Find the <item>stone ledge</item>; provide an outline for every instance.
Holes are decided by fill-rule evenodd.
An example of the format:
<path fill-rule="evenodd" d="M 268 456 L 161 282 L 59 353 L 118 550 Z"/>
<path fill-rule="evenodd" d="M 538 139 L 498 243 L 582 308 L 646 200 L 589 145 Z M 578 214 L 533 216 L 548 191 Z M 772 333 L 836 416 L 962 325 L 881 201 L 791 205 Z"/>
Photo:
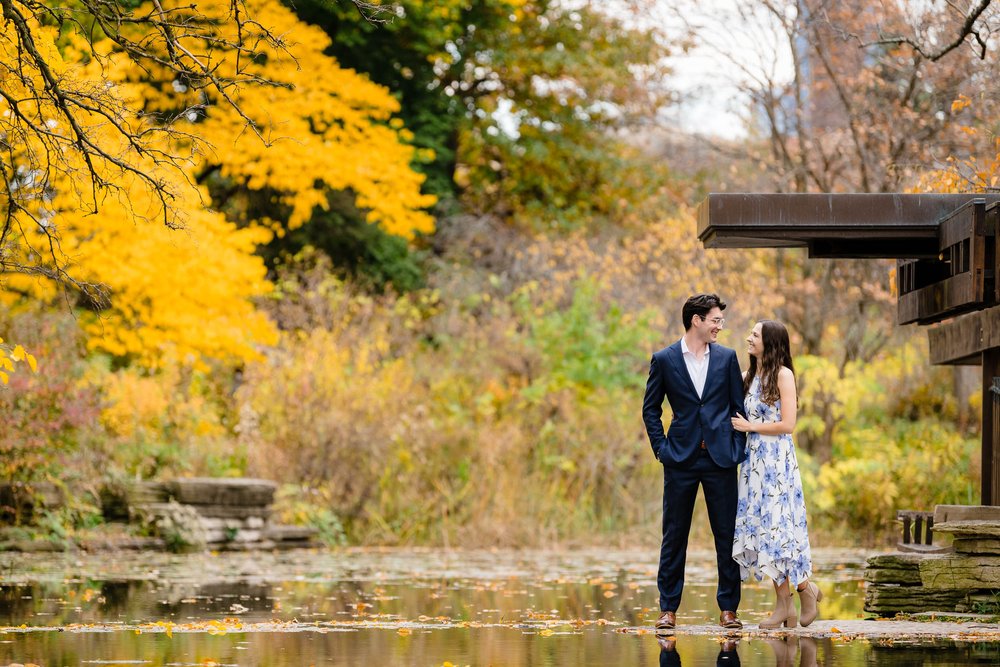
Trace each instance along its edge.
<path fill-rule="evenodd" d="M 936 523 L 934 527 L 935 532 L 947 533 L 959 536 L 994 537 L 1000 537 L 1000 520 L 974 519 L 976 520 L 959 520 Z"/>
<path fill-rule="evenodd" d="M 940 530 L 938 524 L 954 522 L 975 521 L 992 521 L 1000 524 L 1000 506 L 944 505 L 936 505 L 934 513 L 934 531 Z"/>

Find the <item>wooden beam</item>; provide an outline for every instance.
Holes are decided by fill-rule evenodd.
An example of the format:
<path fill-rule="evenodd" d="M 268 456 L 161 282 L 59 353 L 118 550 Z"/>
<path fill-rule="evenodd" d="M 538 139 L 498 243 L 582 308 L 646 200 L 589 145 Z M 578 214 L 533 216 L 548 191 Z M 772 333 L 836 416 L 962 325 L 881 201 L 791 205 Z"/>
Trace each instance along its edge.
<path fill-rule="evenodd" d="M 870 258 L 936 258 L 939 252 L 938 223 L 974 198 L 984 199 L 987 205 L 1000 202 L 1000 195 L 910 194 L 720 194 L 712 193 L 698 206 L 698 237 L 707 248 L 799 247 L 809 249 L 811 256 Z"/>
<path fill-rule="evenodd" d="M 985 308 L 996 304 L 993 284 L 994 266 L 995 225 L 988 229 L 985 200 L 977 198 L 955 211 L 941 222 L 938 229 L 939 260 L 897 260 L 898 293 L 897 324 L 917 323 L 924 324 L 938 322 L 962 313 Z"/>
<path fill-rule="evenodd" d="M 1000 451 L 1000 348 L 994 347 L 985 351 L 982 356 L 983 370 L 983 406 L 981 470 L 982 470 L 981 505 L 992 505 L 1000 499 L 1000 456 L 996 456 Z"/>
<path fill-rule="evenodd" d="M 1000 348 L 1000 305 L 975 312 L 966 314 L 927 329 L 931 363 L 937 365 L 978 365 L 982 363 L 982 353 L 991 348 Z"/>

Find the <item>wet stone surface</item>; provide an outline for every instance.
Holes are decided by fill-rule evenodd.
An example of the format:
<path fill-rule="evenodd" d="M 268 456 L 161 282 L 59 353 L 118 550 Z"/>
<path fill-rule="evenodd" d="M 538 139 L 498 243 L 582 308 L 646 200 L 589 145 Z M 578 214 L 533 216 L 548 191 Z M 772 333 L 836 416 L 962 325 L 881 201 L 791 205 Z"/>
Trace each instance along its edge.
<path fill-rule="evenodd" d="M 127 554 L 0 556 L 0 664 L 224 664 L 241 665 L 358 664 L 469 665 L 744 664 L 995 664 L 1000 661 L 1000 626 L 971 617 L 960 623 L 867 621 L 862 613 L 864 552 L 817 551 L 815 579 L 824 589 L 823 617 L 808 628 L 763 632 L 755 626 L 769 611 L 770 585 L 747 583 L 741 613 L 745 630 L 727 637 L 716 624 L 714 554 L 692 552 L 675 637 L 657 637 L 650 629 L 658 613 L 654 552 L 603 549 L 543 552 L 348 549 L 340 551 L 175 555 Z"/>

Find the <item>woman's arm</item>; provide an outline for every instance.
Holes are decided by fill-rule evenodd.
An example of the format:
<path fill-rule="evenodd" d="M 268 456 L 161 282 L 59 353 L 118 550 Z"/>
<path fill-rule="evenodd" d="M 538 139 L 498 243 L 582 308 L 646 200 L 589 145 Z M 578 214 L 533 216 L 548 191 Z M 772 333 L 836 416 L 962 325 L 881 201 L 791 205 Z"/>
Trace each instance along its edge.
<path fill-rule="evenodd" d="M 770 423 L 756 423 L 750 422 L 742 417 L 734 417 L 732 421 L 734 429 L 743 432 L 754 432 L 764 435 L 774 435 L 791 434 L 796 424 L 797 414 L 797 400 L 794 375 L 788 367 L 782 367 L 778 374 L 778 386 L 782 417 L 781 421 Z"/>

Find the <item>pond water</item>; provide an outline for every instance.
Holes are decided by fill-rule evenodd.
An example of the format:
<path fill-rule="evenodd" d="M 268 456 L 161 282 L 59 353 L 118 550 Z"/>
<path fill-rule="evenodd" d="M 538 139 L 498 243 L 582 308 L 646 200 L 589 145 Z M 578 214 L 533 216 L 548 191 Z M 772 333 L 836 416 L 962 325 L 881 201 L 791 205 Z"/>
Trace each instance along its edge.
<path fill-rule="evenodd" d="M 698 635 L 680 634 L 671 642 L 648 631 L 658 613 L 655 580 L 655 553 L 607 550 L 540 551 L 355 550 L 190 555 L 130 554 L 0 556 L 0 664 L 77 665 L 126 664 L 167 665 L 445 665 L 782 665 L 956 665 L 1000 663 L 1000 643 L 945 641 L 874 641 L 744 636 L 732 643 L 714 632 Z M 817 580 L 826 594 L 822 611 L 827 618 L 859 619 L 862 615 L 864 552 L 816 551 Z M 718 616 L 714 598 L 714 554 L 694 552 L 689 559 L 684 601 L 678 615 L 681 625 L 708 627 Z M 768 613 L 769 587 L 748 583 L 740 613 L 746 623 L 756 623 Z"/>

